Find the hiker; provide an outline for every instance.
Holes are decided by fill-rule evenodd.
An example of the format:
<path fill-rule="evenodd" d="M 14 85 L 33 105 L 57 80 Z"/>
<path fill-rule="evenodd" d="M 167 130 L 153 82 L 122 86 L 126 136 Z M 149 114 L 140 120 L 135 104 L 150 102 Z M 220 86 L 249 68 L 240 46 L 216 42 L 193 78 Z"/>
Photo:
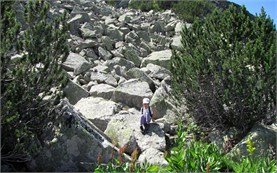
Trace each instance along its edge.
<path fill-rule="evenodd" d="M 153 122 L 155 120 L 153 119 L 152 118 L 153 115 L 152 109 L 151 109 L 149 105 L 150 101 L 148 98 L 144 98 L 143 101 L 143 108 L 142 106 L 140 113 L 141 111 L 140 127 L 141 130 L 144 135 L 147 131 L 150 125 L 149 124 L 151 120 L 152 119 Z"/>

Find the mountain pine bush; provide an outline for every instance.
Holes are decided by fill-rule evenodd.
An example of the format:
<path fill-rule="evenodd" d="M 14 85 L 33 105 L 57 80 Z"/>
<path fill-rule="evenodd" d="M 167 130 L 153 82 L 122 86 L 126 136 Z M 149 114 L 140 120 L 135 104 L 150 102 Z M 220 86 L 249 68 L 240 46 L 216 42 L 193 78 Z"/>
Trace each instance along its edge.
<path fill-rule="evenodd" d="M 199 124 L 206 127 L 227 127 L 234 126 L 245 130 L 256 122 L 266 118 L 269 114 L 273 120 L 276 101 L 276 28 L 272 21 L 262 9 L 260 15 L 254 18 L 250 18 L 245 7 L 239 9 L 231 5 L 229 9 L 223 12 L 216 10 L 203 21 L 196 20 L 191 28 L 184 28 L 182 34 L 182 43 L 183 49 L 179 52 L 174 52 L 174 56 L 171 61 L 174 85 L 173 86 L 176 96 L 180 97 L 179 93 L 185 96 L 190 115 L 192 115 Z"/>
<path fill-rule="evenodd" d="M 197 18 L 202 19 L 205 17 L 215 9 L 216 7 L 212 2 L 205 0 L 183 0 L 176 3 L 173 6 L 173 11 L 183 20 L 187 22 L 191 23 L 197 19 Z"/>
<path fill-rule="evenodd" d="M 24 162 L 28 160 L 30 153 L 34 153 L 38 148 L 37 142 L 43 129 L 45 128 L 48 122 L 53 121 L 50 110 L 53 106 L 59 95 L 54 93 L 67 81 L 62 71 L 60 64 L 68 54 L 68 48 L 67 44 L 68 32 L 67 26 L 65 20 L 66 15 L 58 17 L 53 20 L 49 20 L 49 15 L 50 5 L 45 1 L 30 1 L 24 4 L 25 8 L 25 21 L 27 25 L 27 30 L 21 30 L 20 25 L 15 16 L 15 3 L 20 3 L 22 2 L 3 1 L 1 4 L 1 89 L 1 153 L 1 162 Z"/>
<path fill-rule="evenodd" d="M 160 1 L 157 0 L 134 0 L 129 3 L 129 8 L 140 9 L 140 10 L 145 12 L 146 11 L 154 10 L 157 11 L 161 10 L 161 9 L 158 2 Z"/>

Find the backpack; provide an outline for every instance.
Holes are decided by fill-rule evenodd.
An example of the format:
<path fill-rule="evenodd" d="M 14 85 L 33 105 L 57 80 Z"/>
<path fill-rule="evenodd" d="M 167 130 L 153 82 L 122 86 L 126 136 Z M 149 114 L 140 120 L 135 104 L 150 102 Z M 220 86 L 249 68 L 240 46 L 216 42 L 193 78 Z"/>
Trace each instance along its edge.
<path fill-rule="evenodd" d="M 149 106 L 148 110 L 151 118 L 152 118 L 152 114 Z M 141 114 L 143 114 L 143 106 L 141 109 Z"/>

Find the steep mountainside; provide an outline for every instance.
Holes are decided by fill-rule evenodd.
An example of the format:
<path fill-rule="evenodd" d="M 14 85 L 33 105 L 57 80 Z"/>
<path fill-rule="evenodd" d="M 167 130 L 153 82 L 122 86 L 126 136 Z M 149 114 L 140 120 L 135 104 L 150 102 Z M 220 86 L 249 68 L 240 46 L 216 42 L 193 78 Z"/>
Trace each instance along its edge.
<path fill-rule="evenodd" d="M 170 98 L 171 86 L 170 59 L 172 55 L 171 49 L 179 49 L 181 42 L 180 32 L 183 26 L 189 27 L 190 23 L 182 23 L 170 9 L 164 12 L 143 12 L 131 9 L 117 9 L 108 5 L 103 1 L 72 1 L 51 1 L 51 10 L 50 17 L 61 14 L 66 10 L 69 14 L 68 22 L 70 29 L 70 37 L 68 41 L 70 46 L 70 54 L 62 64 L 70 79 L 64 90 L 65 95 L 73 106 L 67 106 L 71 111 L 71 117 L 64 113 L 65 119 L 74 119 L 76 123 L 72 125 L 76 134 L 72 136 L 72 129 L 65 126 L 46 141 L 51 141 L 47 148 L 43 149 L 41 154 L 33 159 L 29 169 L 33 170 L 64 171 L 70 171 L 85 170 L 84 162 L 89 165 L 98 162 L 91 156 L 102 155 L 106 158 L 101 162 L 106 163 L 108 155 L 112 155 L 112 150 L 104 150 L 109 153 L 103 153 L 101 149 L 111 145 L 103 145 L 103 141 L 97 139 L 100 148 L 88 148 L 84 143 L 96 141 L 95 133 L 100 133 L 118 147 L 124 148 L 124 152 L 130 155 L 138 148 L 141 154 L 137 161 L 142 163 L 146 159 L 149 163 L 166 165 L 167 161 L 162 156 L 170 141 L 171 135 L 174 135 L 177 123 L 180 119 L 181 108 L 177 109 Z M 141 134 L 139 127 L 140 123 L 140 109 L 142 105 L 142 99 L 146 97 L 151 99 L 150 105 L 156 113 L 156 122 L 151 123 L 149 131 L 145 135 Z M 80 117 L 90 121 L 93 129 L 84 133 L 80 128 L 84 128 L 79 121 Z M 62 148 L 66 149 L 67 154 L 61 154 L 58 160 L 54 155 Z M 47 156 L 47 160 L 41 160 L 43 155 Z M 85 134 L 95 132 L 91 136 Z M 90 156 L 86 151 L 93 152 Z M 24 26 L 24 19 L 20 21 Z M 57 166 L 51 167 L 53 163 Z M 64 105 L 69 104 L 65 101 Z M 79 116 L 76 111 L 80 112 Z"/>
<path fill-rule="evenodd" d="M 127 8 L 130 0 L 120 0 L 113 6 L 103 0 L 59 0 L 57 1 L 49 1 L 51 8 L 48 16 L 50 20 L 66 11 L 68 15 L 67 21 L 70 38 L 67 40 L 70 48 L 69 54 L 61 65 L 69 80 L 63 91 L 65 97 L 53 112 L 58 118 L 49 123 L 49 128 L 44 129 L 42 136 L 44 142 L 36 155 L 33 155 L 27 165 L 27 169 L 31 171 L 94 171 L 95 166 L 111 162 L 115 158 L 121 161 L 129 161 L 141 164 L 146 161 L 151 164 L 166 165 L 170 163 L 163 157 L 171 146 L 173 140 L 176 136 L 178 123 L 190 120 L 185 119 L 186 104 L 177 106 L 172 96 L 172 85 L 171 60 L 174 50 L 181 50 L 181 33 L 183 27 L 191 28 L 191 23 L 185 21 L 172 10 L 157 11 L 153 10 L 144 12 L 138 9 Z M 151 107 L 154 113 L 149 129 L 145 134 L 141 133 L 140 126 L 141 109 L 143 98 L 149 98 Z M 224 149 L 225 142 L 240 133 L 235 130 L 222 132 L 215 130 L 206 137 Z M 253 129 L 254 139 L 264 135 L 273 136 L 276 131 L 276 125 L 269 129 L 262 126 L 257 126 Z M 16 15 L 24 30 L 26 26 L 23 16 L 23 2 L 17 1 L 16 6 Z M 226 9 L 231 3 L 227 1 L 211 1 L 213 5 L 221 9 Z M 267 137 L 262 141 L 266 147 L 276 138 Z M 0 167 L 5 171 L 11 171 L 9 166 L 5 165 Z M 240 144 L 234 152 L 240 152 L 240 145 L 245 148 L 245 144 Z M 165 8 L 172 5 L 164 3 Z M 187 139 L 191 140 L 189 134 Z"/>

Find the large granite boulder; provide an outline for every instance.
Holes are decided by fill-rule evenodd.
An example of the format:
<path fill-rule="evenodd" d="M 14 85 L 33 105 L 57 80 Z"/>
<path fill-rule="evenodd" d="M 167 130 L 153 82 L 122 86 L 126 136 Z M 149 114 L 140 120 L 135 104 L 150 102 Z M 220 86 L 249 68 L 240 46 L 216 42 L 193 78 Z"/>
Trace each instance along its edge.
<path fill-rule="evenodd" d="M 119 28 L 119 29 L 123 34 L 125 39 L 125 35 L 129 33 L 130 32 L 130 28 L 128 27 L 123 27 L 125 26 Z"/>
<path fill-rule="evenodd" d="M 105 83 L 111 85 L 115 87 L 117 86 L 117 80 L 112 76 L 114 75 L 99 72 L 95 72 L 93 71 L 91 72 L 87 72 L 84 77 L 84 78 L 87 82 L 92 81 L 96 81 L 98 83 Z"/>
<path fill-rule="evenodd" d="M 114 57 L 118 57 L 123 58 L 124 57 L 122 53 L 123 51 L 122 52 L 123 48 L 121 47 L 118 48 L 111 51 L 111 53 L 112 53 Z"/>
<path fill-rule="evenodd" d="M 139 155 L 138 162 L 142 164 L 146 161 L 147 161 L 147 163 L 154 165 L 158 165 L 167 166 L 168 164 L 169 163 L 165 160 L 164 155 L 164 153 L 154 148 L 150 148 L 146 149 L 140 156 Z"/>
<path fill-rule="evenodd" d="M 118 19 L 119 22 L 122 22 L 127 23 L 131 21 L 132 17 L 134 14 L 133 12 L 128 12 L 126 13 L 121 15 Z"/>
<path fill-rule="evenodd" d="M 145 31 L 138 31 L 137 34 L 139 38 L 147 42 L 150 42 L 151 41 L 149 35 L 149 33 Z"/>
<path fill-rule="evenodd" d="M 153 95 L 152 99 L 151 100 L 150 105 L 151 107 L 155 107 L 155 109 L 156 109 L 158 113 L 157 112 L 157 117 L 156 117 L 157 119 L 160 118 L 164 117 L 167 113 L 169 109 L 173 109 L 166 103 L 166 97 L 168 97 L 168 94 L 164 88 L 165 87 L 159 87 L 155 92 Z"/>
<path fill-rule="evenodd" d="M 131 155 L 138 145 L 136 141 L 135 135 L 133 132 L 133 128 L 128 124 L 129 122 L 125 120 L 127 119 L 134 118 L 128 111 L 121 111 L 117 116 L 110 121 L 104 133 L 111 138 L 112 142 L 120 147 L 124 147 L 127 154 Z"/>
<path fill-rule="evenodd" d="M 118 114 L 112 118 L 112 119 L 109 123 L 105 132 L 105 134 L 109 136 L 112 140 L 118 143 L 121 147 L 123 146 L 127 147 L 126 152 L 130 153 L 135 150 L 136 147 L 139 147 L 142 152 L 148 149 L 149 148 L 154 148 L 161 151 L 164 151 L 166 146 L 165 136 L 164 132 L 158 123 L 151 123 L 149 128 L 146 134 L 144 135 L 142 134 L 139 125 L 140 127 L 140 119 L 141 115 L 140 111 L 137 110 L 133 108 L 126 111 L 122 111 Z"/>
<path fill-rule="evenodd" d="M 90 88 L 90 92 L 89 90 L 91 96 L 97 97 L 101 97 L 108 100 L 111 99 L 112 96 L 115 88 L 113 86 L 106 84 L 98 84 L 100 85 L 95 85 Z"/>
<path fill-rule="evenodd" d="M 115 27 L 109 26 L 107 29 L 106 34 L 107 32 L 107 36 L 115 41 L 123 41 L 124 37 L 123 33 L 117 28 Z"/>
<path fill-rule="evenodd" d="M 102 16 L 107 16 L 111 15 L 114 11 L 115 10 L 112 10 L 111 6 L 101 6 L 100 10 L 100 14 L 104 15 Z"/>
<path fill-rule="evenodd" d="M 151 51 L 151 46 L 150 48 L 149 44 L 145 43 L 147 42 L 142 41 L 139 46 L 147 51 L 147 53 L 150 53 Z"/>
<path fill-rule="evenodd" d="M 129 46 L 124 49 L 123 50 L 123 54 L 126 59 L 133 62 L 137 67 L 139 67 L 141 63 L 141 58 L 139 57 L 139 53 L 133 48 Z"/>
<path fill-rule="evenodd" d="M 174 35 L 173 40 L 171 44 L 171 48 L 175 50 L 181 50 L 182 46 L 181 40 L 181 36 L 175 36 Z"/>
<path fill-rule="evenodd" d="M 129 32 L 129 33 L 125 35 L 125 42 L 135 44 L 140 42 L 140 38 L 135 31 L 133 31 Z"/>
<path fill-rule="evenodd" d="M 88 14 L 84 13 L 80 14 L 77 14 L 73 17 L 67 22 L 69 24 L 70 28 L 70 33 L 74 35 L 78 35 L 79 37 L 80 33 L 79 29 L 81 26 L 81 24 L 85 23 L 83 22 L 88 22 L 90 20 Z"/>
<path fill-rule="evenodd" d="M 105 25 L 114 24 L 116 19 L 110 16 L 108 16 L 106 17 L 105 15 Z"/>
<path fill-rule="evenodd" d="M 98 43 L 96 39 L 87 39 L 83 40 L 83 38 L 78 44 L 78 46 L 76 50 L 77 51 L 79 52 L 80 51 L 87 48 L 92 48 L 97 47 Z"/>
<path fill-rule="evenodd" d="M 44 144 L 39 153 L 32 157 L 31 161 L 27 164 L 30 171 L 39 172 L 87 172 L 91 172 L 100 163 L 108 163 L 113 159 L 112 156 L 117 159 L 119 150 L 112 145 L 104 133 L 100 131 L 92 124 L 85 119 L 84 119 L 83 115 L 76 111 L 66 100 L 62 100 L 55 112 L 59 118 L 53 125 L 43 129 L 43 133 L 42 135 Z M 128 156 L 124 154 L 122 159 L 126 161 L 131 159 Z"/>
<path fill-rule="evenodd" d="M 97 163 L 97 156 L 101 153 L 103 159 L 102 162 L 104 163 L 110 160 L 109 155 L 113 152 L 113 148 L 111 146 L 107 147 L 102 146 L 100 140 L 99 141 L 90 136 L 90 135 L 83 127 L 71 128 L 63 129 L 57 136 L 52 139 L 47 146 L 42 149 L 38 155 L 34 158 L 28 168 L 34 171 L 61 172 L 65 171 L 70 172 L 87 171 L 82 164 L 82 162 L 89 162 L 96 167 Z"/>
<path fill-rule="evenodd" d="M 165 48 L 167 46 L 169 46 L 169 44 L 171 41 L 171 39 L 163 35 L 158 34 L 154 33 L 155 34 L 150 34 L 150 36 L 153 42 L 154 42 L 160 46 L 158 47 Z"/>
<path fill-rule="evenodd" d="M 127 60 L 123 58 L 117 57 L 113 58 L 112 60 L 104 61 L 106 62 L 102 64 L 105 65 L 109 67 L 110 68 L 114 68 L 115 65 L 118 65 L 126 68 L 126 70 L 130 70 L 128 69 L 135 67 L 135 64 L 131 61 Z"/>
<path fill-rule="evenodd" d="M 150 32 L 155 32 L 160 33 L 164 32 L 165 28 L 164 23 L 162 21 L 158 21 L 154 23 L 150 28 Z"/>
<path fill-rule="evenodd" d="M 169 23 L 165 26 L 165 31 L 170 32 L 168 31 L 173 31 L 174 30 L 176 25 L 176 21 L 173 21 Z"/>
<path fill-rule="evenodd" d="M 97 30 L 93 30 L 82 26 L 80 29 L 82 37 L 86 39 L 89 38 L 95 38 L 101 33 L 97 33 Z"/>
<path fill-rule="evenodd" d="M 99 55 L 102 59 L 107 60 L 111 59 L 112 58 L 112 54 L 108 51 L 101 47 L 98 48 Z"/>
<path fill-rule="evenodd" d="M 78 75 L 83 73 L 87 71 L 91 68 L 91 65 L 89 63 L 85 62 L 83 63 L 78 66 L 76 66 L 78 67 L 74 69 L 74 73 L 72 74 L 77 75 Z"/>
<path fill-rule="evenodd" d="M 81 98 L 85 98 L 89 96 L 89 93 L 79 85 L 71 80 L 69 80 L 67 85 L 66 86 L 63 90 L 70 103 L 73 104 L 77 103 Z"/>
<path fill-rule="evenodd" d="M 96 66 L 92 68 L 92 71 L 97 72 L 103 73 L 106 74 L 111 72 L 111 69 L 107 66 L 99 64 L 99 65 Z"/>
<path fill-rule="evenodd" d="M 266 156 L 271 154 L 272 150 L 274 151 L 272 152 L 276 152 L 276 143 L 277 125 L 273 124 L 269 126 L 258 124 L 256 124 L 251 130 L 246 137 L 243 138 L 242 141 L 237 144 L 228 154 L 233 157 L 237 159 L 239 159 L 250 154 L 248 153 L 247 149 L 247 145 L 246 143 L 249 138 L 253 143 L 255 148 L 256 148 L 252 155 L 252 157 L 262 156 Z"/>
<path fill-rule="evenodd" d="M 139 123 L 137 123 L 136 128 L 137 126 L 138 130 L 136 134 L 138 146 L 139 146 L 142 152 L 148 149 L 149 148 L 154 148 L 160 151 L 165 151 L 166 146 L 165 135 L 164 131 L 163 131 L 161 126 L 157 123 L 150 123 L 149 129 L 145 135 L 142 134 L 139 129 Z"/>
<path fill-rule="evenodd" d="M 86 56 L 90 62 L 93 62 L 98 59 L 98 57 L 95 52 L 92 48 L 86 48 L 88 49 L 84 49 L 81 51 L 85 54 L 83 55 Z"/>
<path fill-rule="evenodd" d="M 81 34 L 85 39 L 90 38 L 98 38 L 102 36 L 104 32 L 103 33 L 104 28 L 103 27 L 100 23 L 95 24 L 89 23 L 91 22 L 87 22 L 83 24 L 80 29 L 81 33 Z"/>
<path fill-rule="evenodd" d="M 155 92 L 155 88 L 156 90 L 155 86 L 154 81 L 149 77 L 141 70 L 140 69 L 135 67 L 136 68 L 129 69 L 126 74 L 127 75 L 127 79 L 129 79 L 136 78 L 142 80 L 140 81 L 144 81 L 148 83 L 150 88 L 152 92 Z"/>
<path fill-rule="evenodd" d="M 71 39 L 68 39 L 69 44 L 72 51 L 78 53 L 80 52 L 80 54 L 82 50 L 88 48 L 93 48 L 97 47 L 98 43 L 97 40 L 93 39 L 85 39 L 85 40 L 77 36 L 71 35 Z"/>
<path fill-rule="evenodd" d="M 113 42 L 109 37 L 105 36 L 104 35 L 101 39 L 104 47 L 105 47 L 106 50 L 111 51 L 113 48 Z"/>
<path fill-rule="evenodd" d="M 115 73 L 117 76 L 126 78 L 126 67 L 118 66 L 120 65 L 116 65 L 115 64 L 114 69 L 112 73 Z"/>
<path fill-rule="evenodd" d="M 175 26 L 175 32 L 177 35 L 180 34 L 184 26 L 185 26 L 183 22 L 178 22 Z"/>
<path fill-rule="evenodd" d="M 171 76 L 171 72 L 167 69 L 157 65 L 150 63 L 151 64 L 147 64 L 146 68 L 147 68 L 148 71 L 149 69 L 149 77 L 158 79 L 162 80 L 170 76 Z"/>
<path fill-rule="evenodd" d="M 77 109 L 88 119 L 100 129 L 100 130 L 105 131 L 106 128 L 112 116 L 114 116 L 119 110 L 119 105 L 116 103 L 112 101 L 108 101 L 98 97 L 87 97 L 89 98 L 82 99 L 75 104 L 74 107 Z"/>
<path fill-rule="evenodd" d="M 148 83 L 146 82 L 139 81 L 138 79 L 131 79 L 121 84 L 115 89 L 114 94 L 112 98 L 115 102 L 120 102 L 132 107 L 140 108 L 142 104 L 142 99 L 146 97 L 149 98 L 151 98 L 153 93 L 152 92 L 149 87 Z"/>
<path fill-rule="evenodd" d="M 169 49 L 167 50 L 160 51 L 154 52 L 153 52 L 147 57 L 142 60 L 142 62 L 141 66 L 143 67 L 148 66 L 146 65 L 150 63 L 155 64 L 161 66 L 169 70 L 170 68 L 170 61 L 172 54 L 171 50 Z"/>
<path fill-rule="evenodd" d="M 78 54 L 74 53 L 71 52 L 68 56 L 66 60 L 62 64 L 62 66 L 65 70 L 70 71 L 74 71 L 75 75 L 77 75 L 89 69 L 90 67 L 90 65 L 88 61 L 82 56 Z"/>

